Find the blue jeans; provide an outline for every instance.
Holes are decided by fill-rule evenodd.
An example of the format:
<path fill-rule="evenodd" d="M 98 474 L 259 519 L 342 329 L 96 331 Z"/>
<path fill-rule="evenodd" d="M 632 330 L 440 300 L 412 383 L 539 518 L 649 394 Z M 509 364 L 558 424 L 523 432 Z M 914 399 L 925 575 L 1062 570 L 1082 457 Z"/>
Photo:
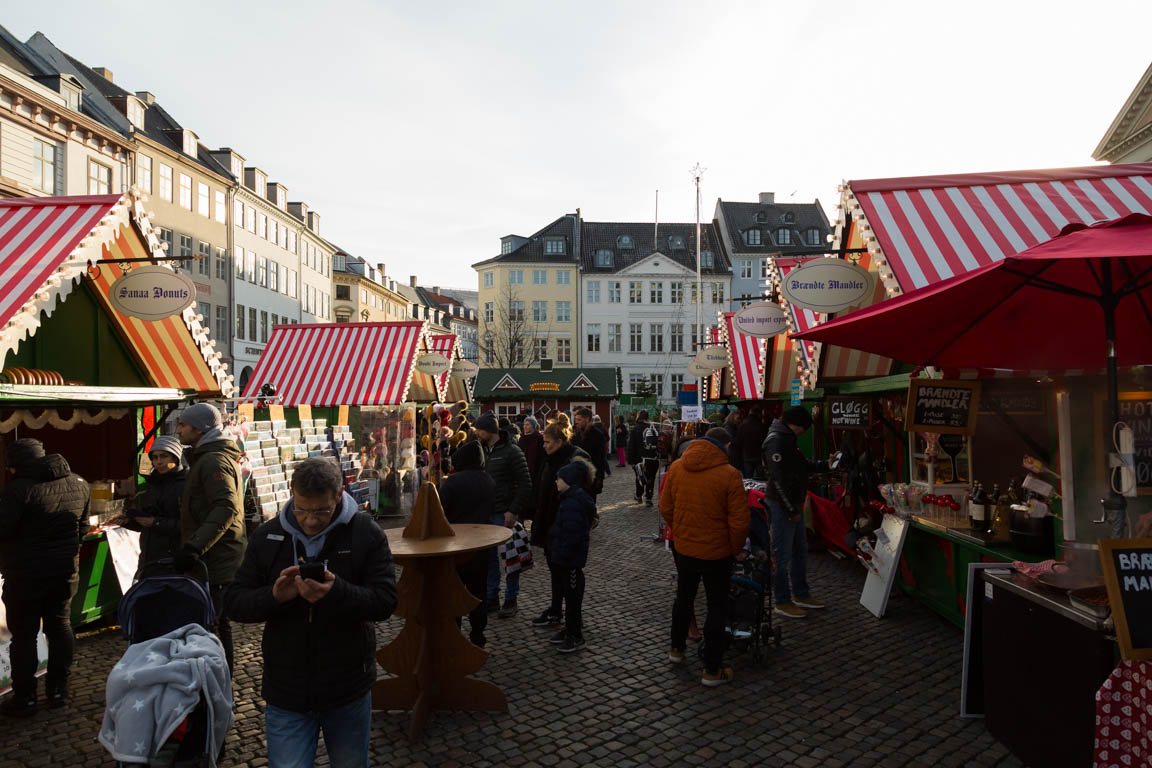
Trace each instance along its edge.
<path fill-rule="evenodd" d="M 787 511 L 779 501 L 767 500 L 771 517 L 771 543 L 776 562 L 776 568 L 774 578 L 774 591 L 777 604 L 792 602 L 792 596 L 801 599 L 807 598 L 810 592 L 806 577 L 807 550 L 806 529 L 802 518 L 795 522 L 789 520 Z M 791 583 L 791 594 L 789 590 L 789 576 Z"/>
<path fill-rule="evenodd" d="M 502 570 L 498 548 L 493 548 L 490 556 L 487 581 L 487 599 L 497 599 L 499 595 L 499 589 Z M 517 571 L 506 576 L 505 600 L 516 599 L 520 591 L 519 584 L 521 572 Z M 504 526 L 504 517 L 503 512 L 492 516 L 491 524 Z"/>
<path fill-rule="evenodd" d="M 332 768 L 368 768 L 371 715 L 371 694 L 366 695 L 346 705 L 322 712 L 297 713 L 268 705 L 266 711 L 266 734 L 269 764 L 270 768 L 314 768 L 319 732 L 323 731 L 325 744 Z"/>

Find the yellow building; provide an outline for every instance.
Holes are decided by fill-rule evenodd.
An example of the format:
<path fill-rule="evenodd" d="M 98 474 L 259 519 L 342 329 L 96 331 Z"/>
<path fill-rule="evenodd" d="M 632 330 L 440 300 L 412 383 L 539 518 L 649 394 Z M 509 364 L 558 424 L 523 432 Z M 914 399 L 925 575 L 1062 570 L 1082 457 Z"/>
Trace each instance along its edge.
<path fill-rule="evenodd" d="M 581 219 L 578 211 L 558 219 L 529 237 L 511 235 L 501 238 L 501 255 L 472 265 L 478 274 L 479 344 L 479 362 L 482 367 L 519 368 L 530 366 L 541 358 L 551 358 L 558 367 L 578 366 L 580 362 L 580 321 L 579 268 Z"/>
<path fill-rule="evenodd" d="M 350 255 L 343 251 L 337 251 L 333 259 L 333 279 L 335 295 L 333 307 L 333 319 L 337 322 L 363 322 L 400 321 L 408 319 L 408 302 L 395 288 L 394 282 L 385 277 L 383 263 L 374 267 L 361 258 Z"/>

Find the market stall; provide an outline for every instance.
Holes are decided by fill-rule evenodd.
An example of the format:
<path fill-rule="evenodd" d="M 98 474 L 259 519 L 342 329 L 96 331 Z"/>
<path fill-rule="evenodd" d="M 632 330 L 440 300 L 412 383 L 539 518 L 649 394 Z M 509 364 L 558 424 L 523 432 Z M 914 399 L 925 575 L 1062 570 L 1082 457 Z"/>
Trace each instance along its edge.
<path fill-rule="evenodd" d="M 577 407 L 587 407 L 600 417 L 604 425 L 612 424 L 613 406 L 619 397 L 618 383 L 619 373 L 618 368 L 557 368 L 548 372 L 538 369 L 493 369 L 485 368 L 477 374 L 473 397 L 483 411 L 492 411 L 499 417 L 516 418 L 524 414 L 547 418 L 556 411 L 570 412 Z"/>

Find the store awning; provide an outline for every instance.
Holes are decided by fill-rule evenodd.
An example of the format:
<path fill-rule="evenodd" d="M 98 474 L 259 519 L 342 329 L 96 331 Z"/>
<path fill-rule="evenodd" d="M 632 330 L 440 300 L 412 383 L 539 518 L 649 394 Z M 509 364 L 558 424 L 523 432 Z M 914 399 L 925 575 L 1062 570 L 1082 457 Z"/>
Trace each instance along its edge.
<path fill-rule="evenodd" d="M 101 424 L 111 418 L 125 418 L 137 407 L 169 404 L 174 405 L 193 399 L 196 393 L 176 389 L 158 388 L 18 385 L 0 383 L 0 434 L 23 428 L 36 430 L 48 427 L 68 431 L 79 424 L 90 425 Z"/>
<path fill-rule="evenodd" d="M 736 328 L 734 318 L 736 313 L 726 312 L 723 314 L 722 333 L 729 352 L 729 365 L 733 374 L 733 396 L 740 400 L 759 399 L 763 397 L 765 345 L 764 340 L 744 334 Z"/>
<path fill-rule="evenodd" d="M 277 325 L 247 384 L 244 399 L 255 399 L 266 382 L 274 385 L 281 404 L 285 406 L 394 405 L 407 401 L 415 359 L 426 333 L 426 321 Z"/>

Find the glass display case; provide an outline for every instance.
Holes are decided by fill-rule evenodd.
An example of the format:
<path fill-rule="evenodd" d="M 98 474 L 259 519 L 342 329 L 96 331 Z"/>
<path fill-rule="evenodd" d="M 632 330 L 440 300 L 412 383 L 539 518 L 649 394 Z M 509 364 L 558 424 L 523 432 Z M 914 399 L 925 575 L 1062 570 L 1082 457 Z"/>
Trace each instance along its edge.
<path fill-rule="evenodd" d="M 369 483 L 370 497 L 376 501 L 373 511 L 379 517 L 404 516 L 409 512 L 419 489 L 419 474 L 417 470 L 416 430 L 417 406 L 409 403 L 393 406 L 361 406 L 361 460 L 363 467 L 361 478 Z"/>

